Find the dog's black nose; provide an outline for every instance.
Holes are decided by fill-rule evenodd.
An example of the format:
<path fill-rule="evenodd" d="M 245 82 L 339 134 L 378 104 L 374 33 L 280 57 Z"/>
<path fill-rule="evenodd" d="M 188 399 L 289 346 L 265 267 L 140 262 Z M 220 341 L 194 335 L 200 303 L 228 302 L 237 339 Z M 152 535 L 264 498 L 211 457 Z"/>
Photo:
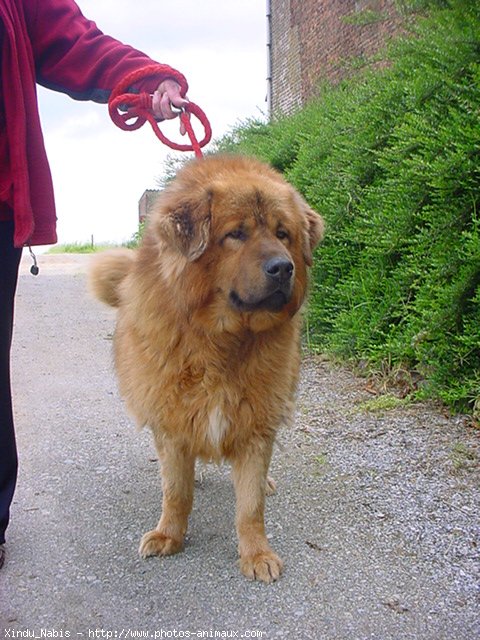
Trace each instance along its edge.
<path fill-rule="evenodd" d="M 264 263 L 264 272 L 272 279 L 280 283 L 288 282 L 291 278 L 294 270 L 294 266 L 292 262 L 283 256 L 278 256 L 271 258 Z"/>

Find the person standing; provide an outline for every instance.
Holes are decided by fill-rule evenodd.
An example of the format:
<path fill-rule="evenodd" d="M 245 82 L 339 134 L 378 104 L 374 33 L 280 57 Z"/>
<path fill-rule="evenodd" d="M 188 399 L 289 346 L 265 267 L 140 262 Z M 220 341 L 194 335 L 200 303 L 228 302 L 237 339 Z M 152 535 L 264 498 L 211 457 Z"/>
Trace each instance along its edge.
<path fill-rule="evenodd" d="M 44 145 L 36 94 L 37 83 L 76 99 L 107 103 L 113 88 L 129 74 L 154 62 L 147 55 L 101 32 L 94 22 L 87 19 L 73 0 L 0 0 L 0 338 L 0 569 L 5 560 L 5 534 L 9 521 L 11 504 L 15 489 L 18 465 L 12 406 L 10 368 L 10 351 L 12 339 L 15 294 L 22 248 L 26 246 L 53 244 L 57 241 L 55 207 L 52 180 Z M 171 107 L 181 108 L 189 101 L 181 95 L 179 84 L 167 74 L 149 77 L 129 88 L 129 92 L 147 92 L 153 94 L 152 112 L 158 120 L 175 118 L 177 114 Z"/>

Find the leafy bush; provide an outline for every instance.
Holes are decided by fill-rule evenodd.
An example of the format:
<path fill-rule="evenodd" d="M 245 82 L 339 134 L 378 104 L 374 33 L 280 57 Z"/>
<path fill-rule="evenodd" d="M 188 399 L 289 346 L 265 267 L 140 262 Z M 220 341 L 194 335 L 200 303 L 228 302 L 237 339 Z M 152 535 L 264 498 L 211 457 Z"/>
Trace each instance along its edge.
<path fill-rule="evenodd" d="M 413 35 L 394 42 L 389 51 L 391 67 L 351 79 L 336 87 L 322 86 L 319 99 L 292 116 L 276 119 L 270 123 L 248 122 L 219 142 L 219 149 L 254 154 L 280 169 L 327 221 L 327 237 L 317 253 L 308 318 L 309 342 L 344 358 L 367 361 L 372 368 L 401 367 L 419 372 L 425 381 L 422 391 L 464 411 L 480 397 L 480 239 L 479 232 L 480 164 L 480 4 L 472 0 L 416 3 L 430 6 L 430 12 L 416 21 Z"/>

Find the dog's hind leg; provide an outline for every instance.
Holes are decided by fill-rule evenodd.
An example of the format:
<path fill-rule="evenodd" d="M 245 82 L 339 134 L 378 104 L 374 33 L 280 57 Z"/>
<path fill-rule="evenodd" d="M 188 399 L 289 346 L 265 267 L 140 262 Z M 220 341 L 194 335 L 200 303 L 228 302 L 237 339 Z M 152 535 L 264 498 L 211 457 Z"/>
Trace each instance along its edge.
<path fill-rule="evenodd" d="M 195 457 L 183 448 L 171 442 L 163 441 L 162 446 L 158 448 L 161 465 L 162 489 L 163 493 L 162 512 L 160 520 L 156 528 L 143 536 L 140 544 L 139 553 L 144 558 L 155 555 L 161 556 L 174 554 L 182 549 L 184 537 L 187 529 L 188 519 L 193 503 Z"/>
<path fill-rule="evenodd" d="M 268 497 L 274 495 L 276 492 L 276 483 L 274 479 L 270 476 L 267 476 L 265 487 L 265 495 Z"/>
<path fill-rule="evenodd" d="M 265 491 L 267 480 L 267 473 L 272 450 L 272 444 L 263 442 L 249 447 L 241 457 L 235 458 L 232 462 L 232 471 L 236 495 L 236 525 L 239 542 L 240 568 L 242 572 L 247 578 L 261 580 L 268 583 L 277 580 L 281 574 L 283 563 L 270 547 L 265 534 L 264 517 Z"/>

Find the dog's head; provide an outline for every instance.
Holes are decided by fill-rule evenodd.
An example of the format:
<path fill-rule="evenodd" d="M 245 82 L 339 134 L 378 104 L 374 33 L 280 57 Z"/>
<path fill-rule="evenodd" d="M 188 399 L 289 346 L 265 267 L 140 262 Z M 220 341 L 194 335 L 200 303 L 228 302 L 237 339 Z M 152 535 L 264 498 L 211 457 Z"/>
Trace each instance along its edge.
<path fill-rule="evenodd" d="M 230 330 L 234 327 L 245 326 L 253 330 L 262 330 L 297 313 L 304 299 L 307 283 L 307 267 L 312 264 L 312 251 L 323 235 L 323 220 L 279 174 L 258 161 L 236 156 L 214 156 L 188 164 L 163 194 L 149 226 L 160 248 L 162 272 L 168 286 L 177 287 L 179 303 L 185 305 L 186 312 L 193 314 L 210 326 Z"/>

